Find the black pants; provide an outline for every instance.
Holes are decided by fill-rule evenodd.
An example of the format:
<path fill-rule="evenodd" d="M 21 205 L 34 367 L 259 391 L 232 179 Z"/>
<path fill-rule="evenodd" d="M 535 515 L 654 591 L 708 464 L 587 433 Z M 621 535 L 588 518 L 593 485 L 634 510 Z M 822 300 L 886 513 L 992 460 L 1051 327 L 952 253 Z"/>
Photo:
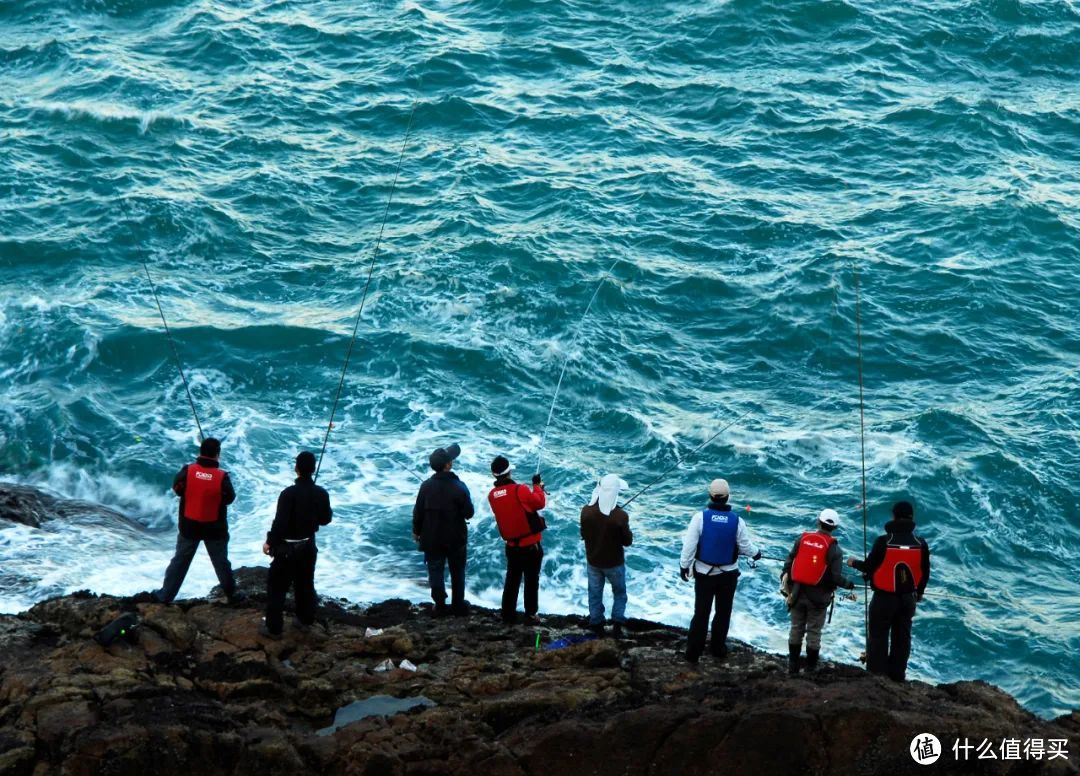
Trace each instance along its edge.
<path fill-rule="evenodd" d="M 162 588 L 155 592 L 158 600 L 167 603 L 172 602 L 178 594 L 200 542 L 204 543 L 222 588 L 227 596 L 232 596 L 236 587 L 232 569 L 227 556 L 229 539 L 228 535 L 221 539 L 194 539 L 178 534 L 175 554 L 167 568 Z"/>
<path fill-rule="evenodd" d="M 458 612 L 463 611 L 466 604 L 465 597 L 465 575 L 467 559 L 467 549 L 465 544 L 457 548 L 447 549 L 425 553 L 425 562 L 428 568 L 429 582 L 433 602 L 439 607 L 445 606 L 446 596 L 444 570 L 448 565 L 451 582 L 451 609 Z"/>
<path fill-rule="evenodd" d="M 277 556 L 272 560 L 269 571 L 267 593 L 266 626 L 271 633 L 281 633 L 283 626 L 283 614 L 285 599 L 290 586 L 293 588 L 296 616 L 302 624 L 309 625 L 314 622 L 316 595 L 314 584 L 314 574 L 317 556 L 317 549 L 313 540 L 309 540 L 302 548 L 293 550 L 289 557 Z"/>
<path fill-rule="evenodd" d="M 517 547 L 506 544 L 507 567 L 501 607 L 503 619 L 512 619 L 516 613 L 518 592 L 524 577 L 524 607 L 526 615 L 535 615 L 538 610 L 538 599 L 539 581 L 543 552 L 541 543 L 524 547 Z"/>
<path fill-rule="evenodd" d="M 895 681 L 904 681 L 911 643 L 912 620 L 916 610 L 916 597 L 915 593 L 903 594 L 894 594 L 875 591 L 869 607 L 867 666 L 869 671 L 880 674 L 886 674 Z"/>
<path fill-rule="evenodd" d="M 695 612 L 691 621 L 686 654 L 689 659 L 696 660 L 704 650 L 709 617 L 715 602 L 715 615 L 712 620 L 710 652 L 715 656 L 722 657 L 727 654 L 726 639 L 729 628 L 734 595 L 739 575 L 738 571 L 725 572 L 712 575 L 703 575 L 695 571 Z"/>

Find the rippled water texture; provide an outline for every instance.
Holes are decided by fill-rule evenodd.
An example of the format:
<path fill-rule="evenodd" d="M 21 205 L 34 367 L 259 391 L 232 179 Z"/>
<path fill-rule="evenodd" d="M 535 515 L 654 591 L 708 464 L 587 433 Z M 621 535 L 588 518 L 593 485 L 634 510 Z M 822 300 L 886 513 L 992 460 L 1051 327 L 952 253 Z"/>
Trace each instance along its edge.
<path fill-rule="evenodd" d="M 1074 3 L 739 0 L 723 3 L 567 2 L 422 3 L 0 0 L 0 474 L 120 508 L 146 526 L 143 532 L 94 523 L 0 530 L 0 609 L 14 612 L 45 596 L 83 587 L 124 594 L 158 585 L 174 540 L 171 473 L 192 454 L 196 434 L 140 262 L 150 265 L 206 430 L 221 436 L 240 495 L 233 513 L 233 562 L 252 565 L 297 448 L 320 446 L 411 108 L 412 129 L 322 474 L 338 512 L 321 537 L 320 590 L 358 600 L 427 596 L 407 524 L 416 482 L 431 448 L 459 440 L 463 476 L 482 502 L 490 458 L 502 452 L 531 474 L 560 368 L 570 359 L 543 456 L 552 493 L 541 605 L 548 611 L 585 611 L 585 577 L 575 518 L 597 474 L 615 470 L 637 490 L 741 413 L 750 413 L 630 507 L 637 538 L 629 556 L 630 615 L 687 623 L 693 594 L 676 579 L 679 535 L 712 476 L 728 478 L 759 542 L 779 555 L 823 506 L 842 511 L 844 547 L 862 552 L 854 271 L 859 270 L 865 355 L 866 457 L 872 539 L 896 497 L 911 497 L 936 558 L 932 588 L 983 600 L 928 596 L 917 617 L 912 674 L 925 679 L 987 678 L 1047 717 L 1080 706 L 1078 435 L 1080 208 L 1080 13 Z M 787 631 L 773 563 L 743 574 L 732 635 L 782 651 Z M 502 547 L 483 506 L 470 536 L 469 597 L 491 606 L 501 586 Z M 862 648 L 862 604 L 840 604 L 826 637 L 826 656 L 852 661 Z M 200 556 L 183 591 L 194 596 L 214 584 L 210 564 Z M 598 284 L 597 299 L 579 334 L 578 322 Z"/>

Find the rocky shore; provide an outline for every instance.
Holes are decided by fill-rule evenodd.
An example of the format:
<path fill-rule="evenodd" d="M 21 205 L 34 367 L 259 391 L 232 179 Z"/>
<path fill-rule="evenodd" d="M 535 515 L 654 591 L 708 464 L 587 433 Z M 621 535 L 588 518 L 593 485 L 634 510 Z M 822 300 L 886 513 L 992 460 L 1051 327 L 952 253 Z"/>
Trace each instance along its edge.
<path fill-rule="evenodd" d="M 231 606 L 218 599 L 191 599 L 166 607 L 143 599 L 76 594 L 40 603 L 20 616 L 0 616 L 0 774 L 189 774 L 193 773 L 478 774 L 485 776 L 620 774 L 898 774 L 924 772 L 908 751 L 917 733 L 933 732 L 947 749 L 936 767 L 947 773 L 1077 773 L 1078 753 L 1065 760 L 956 761 L 950 747 L 956 738 L 999 743 L 1006 739 L 1068 739 L 1072 748 L 1080 737 L 1080 711 L 1051 722 L 1037 719 L 999 689 L 977 681 L 934 686 L 913 682 L 901 687 L 851 666 L 827 664 L 817 675 L 790 679 L 783 659 L 736 643 L 726 661 L 690 667 L 677 655 L 686 633 L 671 626 L 632 620 L 625 639 L 596 639 L 549 650 L 558 638 L 587 636 L 583 617 L 549 616 L 538 627 L 504 626 L 491 611 L 475 609 L 468 618 L 435 618 L 430 606 L 392 600 L 363 608 L 324 598 L 316 625 L 306 631 L 289 626 L 279 641 L 258 636 L 266 569 L 242 569 L 237 573 L 249 601 Z M 102 648 L 92 635 L 123 612 L 136 612 L 141 623 L 128 638 Z"/>

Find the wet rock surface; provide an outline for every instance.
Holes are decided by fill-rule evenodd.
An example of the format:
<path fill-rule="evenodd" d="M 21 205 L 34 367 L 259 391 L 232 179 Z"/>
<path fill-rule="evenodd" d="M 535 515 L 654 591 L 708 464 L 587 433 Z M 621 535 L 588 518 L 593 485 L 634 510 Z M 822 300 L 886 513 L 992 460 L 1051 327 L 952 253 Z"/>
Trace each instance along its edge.
<path fill-rule="evenodd" d="M 18 523 L 34 528 L 48 527 L 49 521 L 82 521 L 108 524 L 137 531 L 145 530 L 137 522 L 118 512 L 98 504 L 78 500 L 58 498 L 33 487 L 0 482 L 0 522 Z"/>
<path fill-rule="evenodd" d="M 502 625 L 493 611 L 474 609 L 468 618 L 435 618 L 430 606 L 393 600 L 363 608 L 323 598 L 316 625 L 305 631 L 288 624 L 281 640 L 259 637 L 266 569 L 241 569 L 237 575 L 250 600 L 240 605 L 196 598 L 165 607 L 143 595 L 127 598 L 75 594 L 41 603 L 21 615 L 0 618 L 0 774 L 185 774 L 197 773 L 472 774 L 488 775 L 794 773 L 900 774 L 925 772 L 908 753 L 916 734 L 932 732 L 949 748 L 954 738 L 1000 742 L 1007 738 L 1069 739 L 1073 749 L 1080 734 L 1080 713 L 1048 723 L 1027 713 L 1006 693 L 981 682 L 897 685 L 854 667 L 828 664 L 816 675 L 790 679 L 784 658 L 759 652 L 733 641 L 727 660 L 690 667 L 680 656 L 686 632 L 656 623 L 632 620 L 625 639 L 596 639 L 555 651 L 534 648 L 538 631 L 543 641 L 586 632 L 584 618 L 551 616 L 535 627 Z M 1077 773 L 1076 759 L 956 762 L 949 750 L 937 765 L 950 773 Z M 376 696 L 429 699 L 435 704 L 388 716 L 367 716 L 321 736 L 339 708 Z M 129 610 L 141 617 L 136 639 L 102 647 L 91 638 L 100 628 Z M 374 670 L 384 660 L 410 660 L 419 670 Z"/>

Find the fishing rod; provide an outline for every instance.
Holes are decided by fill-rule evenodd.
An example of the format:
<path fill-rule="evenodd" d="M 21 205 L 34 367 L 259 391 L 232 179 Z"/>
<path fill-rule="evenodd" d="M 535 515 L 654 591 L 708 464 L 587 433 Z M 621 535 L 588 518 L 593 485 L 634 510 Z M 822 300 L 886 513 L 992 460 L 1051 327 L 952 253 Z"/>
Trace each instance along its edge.
<path fill-rule="evenodd" d="M 786 559 L 773 556 L 765 555 L 763 554 L 756 558 L 740 552 L 740 557 L 749 558 L 750 567 L 753 568 L 758 561 L 765 560 L 779 562 L 786 562 Z"/>
<path fill-rule="evenodd" d="M 634 494 L 625 502 L 621 505 L 624 509 L 639 496 L 647 491 L 667 476 L 672 471 L 685 461 L 691 458 L 697 453 L 708 445 L 722 433 L 755 411 L 751 409 L 736 418 L 727 424 L 697 447 L 692 450 L 683 458 L 677 461 L 673 464 L 656 478 Z"/>
<path fill-rule="evenodd" d="M 322 462 L 327 446 L 330 433 L 333 428 L 336 411 L 344 385 L 347 370 L 357 336 L 362 313 L 371 282 L 373 271 L 380 247 L 394 194 L 400 173 L 406 147 L 409 137 L 418 100 L 414 100 L 408 119 L 405 135 L 402 143 L 391 189 L 387 201 L 377 240 L 374 247 L 361 300 L 334 401 L 313 479 L 317 481 Z"/>
<path fill-rule="evenodd" d="M 182 366 L 181 360 L 166 319 L 146 260 L 143 257 L 142 262 L 148 282 L 163 324 L 164 330 L 172 351 L 176 365 L 183 383 L 188 401 L 198 429 L 201 443 L 205 438 L 199 417 L 197 413 L 188 382 Z"/>
<path fill-rule="evenodd" d="M 933 590 L 928 590 L 923 594 L 935 597 L 940 597 L 963 600 L 968 600 L 986 603 L 997 603 L 1003 605 L 1002 603 L 988 597 L 983 597 L 945 592 Z"/>
<path fill-rule="evenodd" d="M 987 597 L 950 593 L 934 589 L 930 589 L 924 592 L 924 598 L 929 596 L 931 600 L 938 598 L 945 598 L 961 600 L 968 600 L 982 603 L 1004 605 L 1003 603 L 987 596 Z M 856 593 L 848 593 L 853 597 L 848 600 L 855 600 Z"/>
<path fill-rule="evenodd" d="M 856 324 L 858 367 L 860 435 L 861 469 L 861 480 L 863 528 L 864 558 L 868 556 L 868 511 L 865 442 L 865 433 L 863 359 L 861 316 L 861 293 L 857 263 L 853 262 L 852 266 L 856 301 Z M 865 643 L 868 652 L 869 646 L 868 609 L 869 605 L 867 592 L 868 582 L 864 576 L 864 621 Z"/>
<path fill-rule="evenodd" d="M 557 383 L 546 424 L 543 430 L 539 446 L 535 473 L 539 474 L 545 438 L 552 421 L 554 411 L 565 373 L 575 346 L 587 317 L 595 301 L 602 286 L 621 259 L 616 259 L 602 277 L 591 298 L 582 317 L 578 322 L 575 333 L 567 352 Z"/>
<path fill-rule="evenodd" d="M 410 468 L 405 464 L 395 459 L 390 459 L 403 470 L 409 473 L 415 478 L 423 484 L 424 480 L 420 475 Z"/>

